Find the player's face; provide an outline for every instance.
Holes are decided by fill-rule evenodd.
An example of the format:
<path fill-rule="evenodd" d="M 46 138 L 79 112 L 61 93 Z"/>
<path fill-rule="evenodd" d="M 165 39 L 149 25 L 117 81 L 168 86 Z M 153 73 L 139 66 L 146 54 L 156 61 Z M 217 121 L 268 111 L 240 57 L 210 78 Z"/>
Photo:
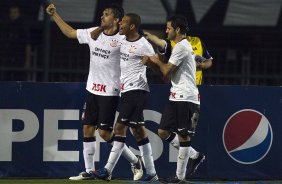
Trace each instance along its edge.
<path fill-rule="evenodd" d="M 105 9 L 103 12 L 102 16 L 101 17 L 101 26 L 105 28 L 110 28 L 114 26 L 114 22 L 115 18 L 114 19 L 114 14 L 113 14 L 111 9 Z"/>
<path fill-rule="evenodd" d="M 172 27 L 171 22 L 167 22 L 166 30 L 167 38 L 170 40 L 174 40 L 176 36 L 176 33 L 174 28 Z"/>
<path fill-rule="evenodd" d="M 119 33 L 122 35 L 127 35 L 130 31 L 130 18 L 128 16 L 124 16 L 122 19 L 122 21 L 118 24 L 120 25 L 119 28 Z"/>

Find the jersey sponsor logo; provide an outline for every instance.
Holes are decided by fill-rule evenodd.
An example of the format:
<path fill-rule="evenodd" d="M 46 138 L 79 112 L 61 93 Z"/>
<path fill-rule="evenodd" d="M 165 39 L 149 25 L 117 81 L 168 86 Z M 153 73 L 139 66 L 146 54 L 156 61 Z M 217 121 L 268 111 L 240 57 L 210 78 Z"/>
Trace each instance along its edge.
<path fill-rule="evenodd" d="M 129 57 L 129 54 L 126 53 L 122 53 L 121 51 L 120 58 L 120 59 L 124 61 L 128 61 Z"/>
<path fill-rule="evenodd" d="M 93 83 L 92 90 L 94 91 L 105 92 L 106 94 L 106 85 L 102 84 L 99 84 Z"/>
<path fill-rule="evenodd" d="M 235 161 L 242 164 L 252 164 L 258 162 L 264 158 L 267 154 L 271 147 L 273 138 L 273 134 L 271 126 L 269 122 L 265 116 L 259 112 L 251 109 L 244 109 L 237 112 L 232 115 L 227 121 L 224 127 L 222 138 L 223 138 L 223 144 L 226 151 L 231 158 Z"/>
<path fill-rule="evenodd" d="M 111 52 L 110 50 L 100 49 L 102 48 L 95 47 L 94 51 L 90 52 L 92 53 L 92 55 L 106 59 L 108 59 Z"/>
<path fill-rule="evenodd" d="M 176 98 L 176 93 L 171 92 L 170 95 L 172 98 Z"/>

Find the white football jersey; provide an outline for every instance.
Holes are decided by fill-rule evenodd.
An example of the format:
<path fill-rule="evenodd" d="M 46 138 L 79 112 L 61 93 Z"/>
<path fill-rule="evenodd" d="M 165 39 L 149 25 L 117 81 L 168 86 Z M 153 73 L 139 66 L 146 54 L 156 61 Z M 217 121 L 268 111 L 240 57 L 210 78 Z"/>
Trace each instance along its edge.
<path fill-rule="evenodd" d="M 121 48 L 121 63 L 120 61 L 121 69 L 121 91 L 122 93 L 127 91 L 136 90 L 144 90 L 149 91 L 149 87 L 147 82 L 146 71 L 146 66 L 141 63 L 142 59 L 144 55 L 148 55 L 151 56 L 155 54 L 154 50 L 151 44 L 143 37 L 141 37 L 141 38 L 135 41 L 130 42 L 132 41 L 123 40 Z"/>
<path fill-rule="evenodd" d="M 170 57 L 168 62 L 172 64 L 177 66 L 177 68 L 173 72 L 171 76 L 171 80 L 172 86 L 170 90 L 170 96 L 169 100 L 174 101 L 188 101 L 196 104 L 200 104 L 199 94 L 198 89 L 196 85 L 196 64 L 194 60 L 194 53 L 191 44 L 186 40 L 188 39 L 183 39 L 183 40 L 177 43 L 173 49 Z"/>
<path fill-rule="evenodd" d="M 90 92 L 97 95 L 108 96 L 118 96 L 120 92 L 120 50 L 121 42 L 126 37 L 117 33 L 113 35 L 106 35 L 103 33 L 100 34 L 96 41 L 92 39 L 90 33 L 98 27 L 94 27 L 87 29 L 77 29 L 77 37 L 80 44 L 88 44 L 90 49 L 90 63 L 86 89 Z"/>

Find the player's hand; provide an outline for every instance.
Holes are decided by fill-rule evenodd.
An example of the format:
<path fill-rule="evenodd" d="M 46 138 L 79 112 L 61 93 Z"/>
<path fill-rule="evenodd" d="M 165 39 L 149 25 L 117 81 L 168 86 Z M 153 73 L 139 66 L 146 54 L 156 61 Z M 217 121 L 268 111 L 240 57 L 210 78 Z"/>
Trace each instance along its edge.
<path fill-rule="evenodd" d="M 148 40 L 150 40 L 151 34 L 149 32 L 143 31 L 144 35 L 144 37 Z"/>
<path fill-rule="evenodd" d="M 141 61 L 143 65 L 148 65 L 150 59 L 149 56 L 143 56 L 142 61 Z"/>
<path fill-rule="evenodd" d="M 46 11 L 49 15 L 53 16 L 56 11 L 56 6 L 55 8 L 54 4 L 49 4 L 47 8 L 46 7 Z"/>
<path fill-rule="evenodd" d="M 200 63 L 205 61 L 207 59 L 199 55 L 195 55 L 195 61 Z"/>
<path fill-rule="evenodd" d="M 153 55 L 155 56 L 143 56 L 142 60 L 142 64 L 143 64 L 149 67 L 153 67 L 158 66 L 158 63 L 161 62 L 159 59 L 158 55 Z"/>

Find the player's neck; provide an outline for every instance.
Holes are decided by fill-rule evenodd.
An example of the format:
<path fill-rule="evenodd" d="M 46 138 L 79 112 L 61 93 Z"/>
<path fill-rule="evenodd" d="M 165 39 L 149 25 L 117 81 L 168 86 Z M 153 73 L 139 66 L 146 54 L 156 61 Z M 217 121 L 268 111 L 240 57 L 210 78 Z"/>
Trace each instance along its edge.
<path fill-rule="evenodd" d="M 139 39 L 140 38 L 140 34 L 137 32 L 133 32 L 129 33 L 127 36 L 126 34 L 126 39 L 129 41 L 135 41 Z"/>
<path fill-rule="evenodd" d="M 177 34 L 174 40 L 172 40 L 176 43 L 180 42 L 181 41 L 186 38 L 186 35 L 182 34 Z"/>
<path fill-rule="evenodd" d="M 103 33 L 107 35 L 112 35 L 118 32 L 118 27 L 116 26 L 111 26 L 113 27 L 105 28 L 103 31 Z"/>

